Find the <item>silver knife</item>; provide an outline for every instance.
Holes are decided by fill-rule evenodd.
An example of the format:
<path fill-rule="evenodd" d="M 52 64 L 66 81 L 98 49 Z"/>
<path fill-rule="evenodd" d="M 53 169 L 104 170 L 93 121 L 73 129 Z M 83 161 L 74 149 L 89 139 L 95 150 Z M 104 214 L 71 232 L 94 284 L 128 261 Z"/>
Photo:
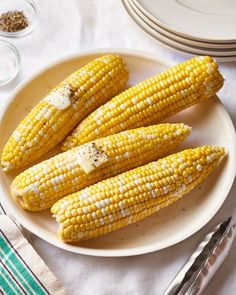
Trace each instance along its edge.
<path fill-rule="evenodd" d="M 232 217 L 230 217 L 223 222 L 219 224 L 209 233 L 205 237 L 188 260 L 163 294 L 164 295 L 194 295 L 201 294 L 211 279 L 223 262 L 227 256 L 235 238 L 236 232 L 236 225 L 230 225 Z"/>

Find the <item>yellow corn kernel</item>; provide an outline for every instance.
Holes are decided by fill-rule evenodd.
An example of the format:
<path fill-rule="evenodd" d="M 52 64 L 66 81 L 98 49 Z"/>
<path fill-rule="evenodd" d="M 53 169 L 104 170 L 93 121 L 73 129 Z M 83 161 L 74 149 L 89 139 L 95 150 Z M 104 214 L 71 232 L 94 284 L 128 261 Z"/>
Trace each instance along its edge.
<path fill-rule="evenodd" d="M 177 124 L 162 124 L 130 130 L 109 136 L 70 150 L 60 154 L 34 166 L 24 171 L 16 177 L 11 186 L 12 195 L 20 205 L 23 208 L 30 211 L 39 211 L 51 207 L 55 202 L 63 197 L 104 179 L 108 178 L 128 170 L 145 164 L 167 154 L 171 150 L 173 149 L 189 135 L 191 128 L 183 123 Z M 93 143 L 101 152 L 106 154 L 108 161 L 95 168 L 94 170 L 87 175 L 79 163 L 79 151 L 84 150 L 84 147 L 90 147 Z M 73 208 L 77 210 L 79 203 L 74 203 Z"/>
<path fill-rule="evenodd" d="M 115 95 L 120 92 L 126 83 L 128 78 L 128 72 L 125 64 L 120 56 L 112 55 L 103 56 L 96 59 L 73 73 L 50 92 L 44 99 L 40 101 L 20 123 L 9 139 L 3 150 L 1 160 L 1 165 L 4 171 L 8 171 L 12 169 L 20 168 L 34 161 L 54 147 L 83 119 L 98 107 L 106 102 Z"/>
<path fill-rule="evenodd" d="M 209 97 L 213 96 L 223 85 L 223 79 L 218 69 L 216 62 L 210 57 L 196 57 L 187 61 L 165 71 L 142 82 L 118 95 L 104 105 L 99 108 L 82 121 L 74 131 L 63 141 L 62 149 L 66 150 L 89 141 L 125 130 L 155 124 L 172 115 L 180 111 L 204 100 Z"/>
<path fill-rule="evenodd" d="M 59 237 L 63 242 L 68 242 L 84 240 L 100 236 L 121 228 L 138 221 L 172 204 L 190 191 L 206 178 L 212 171 L 224 154 L 224 148 L 208 146 L 204 146 L 193 149 L 186 150 L 129 171 L 109 179 L 104 180 L 85 189 L 61 199 L 53 205 L 51 211 L 60 225 L 58 232 Z M 88 211 L 88 206 L 95 204 L 96 208 L 90 213 L 96 224 L 91 226 L 88 222 L 84 222 L 84 228 L 79 228 L 72 224 L 71 218 L 65 218 L 71 210 L 68 205 L 79 201 L 79 206 L 82 210 L 78 216 L 86 216 Z M 115 200 L 113 191 L 117 188 L 117 194 L 119 197 L 119 201 Z M 101 212 L 100 217 L 96 212 Z M 188 168 L 188 173 L 184 175 Z M 119 206 L 111 205 L 115 203 Z"/>

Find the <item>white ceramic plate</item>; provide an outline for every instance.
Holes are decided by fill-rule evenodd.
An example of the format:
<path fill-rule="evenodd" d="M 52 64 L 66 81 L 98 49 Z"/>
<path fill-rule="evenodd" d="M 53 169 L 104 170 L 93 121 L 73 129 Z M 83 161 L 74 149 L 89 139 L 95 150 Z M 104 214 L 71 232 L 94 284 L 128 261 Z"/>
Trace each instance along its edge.
<path fill-rule="evenodd" d="M 197 0 L 134 0 L 139 6 L 152 20 L 165 29 L 184 37 L 201 41 L 221 43 L 235 43 L 236 39 L 236 4 L 235 0 Z"/>
<path fill-rule="evenodd" d="M 227 51 L 228 50 L 232 51 L 233 49 L 236 53 L 236 43 L 217 43 L 200 41 L 187 38 L 174 33 L 165 29 L 152 20 L 149 16 L 144 9 L 140 9 L 140 5 L 138 5 L 137 1 L 133 0 L 129 0 L 129 2 L 134 11 L 139 15 L 143 15 L 143 17 L 149 21 L 146 22 L 157 31 L 163 34 L 169 38 L 181 43 L 184 43 L 190 45 L 208 49 L 219 49 L 223 51 Z"/>
<path fill-rule="evenodd" d="M 199 48 L 187 45 L 188 44 L 183 44 L 167 37 L 154 29 L 148 24 L 146 19 L 144 20 L 143 16 L 139 16 L 133 9 L 130 4 L 131 3 L 127 0 L 122 0 L 124 7 L 134 22 L 147 34 L 163 44 L 168 47 L 181 52 L 181 53 L 185 53 L 191 55 L 209 55 L 213 57 L 218 61 L 228 62 L 236 60 L 236 53 L 235 55 L 225 56 L 220 52 L 218 56 L 215 51 L 208 50 L 204 49 L 206 48 Z"/>
<path fill-rule="evenodd" d="M 137 16 L 139 18 L 146 22 L 147 25 L 151 28 L 159 33 L 163 36 L 169 39 L 169 41 L 173 41 L 179 43 L 185 49 L 191 50 L 195 53 L 205 55 L 209 55 L 224 56 L 222 57 L 236 55 L 236 48 L 232 49 L 218 49 L 209 47 L 207 48 L 203 47 L 200 45 L 191 45 L 190 43 L 186 42 L 186 39 L 182 38 L 181 40 L 179 37 L 177 41 L 175 38 L 173 38 L 173 34 L 167 33 L 169 32 L 162 29 L 156 25 L 144 14 L 137 8 L 132 1 L 133 0 L 127 0 L 128 4 L 129 3 L 130 7 Z"/>
<path fill-rule="evenodd" d="M 63 243 L 58 240 L 56 235 L 57 225 L 48 211 L 37 213 L 28 213 L 17 206 L 10 196 L 9 186 L 16 173 L 4 173 L 0 170 L 0 193 L 1 199 L 16 219 L 26 228 L 46 241 L 65 250 L 82 254 L 98 256 L 128 256 L 146 253 L 165 248 L 181 241 L 192 235 L 201 228 L 212 218 L 222 205 L 230 189 L 235 175 L 236 149 L 235 131 L 229 116 L 216 96 L 200 104 L 186 110 L 167 120 L 169 122 L 185 122 L 193 127 L 192 134 L 180 148 L 181 149 L 192 146 L 207 144 L 225 146 L 229 156 L 223 160 L 220 165 L 210 176 L 207 180 L 177 203 L 140 222 L 108 235 L 73 245 Z M 10 97 L 0 115 L 0 150 L 16 126 L 16 125 L 28 112 L 49 90 L 70 73 L 100 55 L 110 52 L 120 54 L 125 60 L 130 71 L 130 78 L 128 86 L 135 84 L 161 71 L 169 66 L 167 62 L 155 56 L 141 52 L 124 50 L 109 50 L 105 49 L 74 56 L 51 65 L 20 85 Z"/>

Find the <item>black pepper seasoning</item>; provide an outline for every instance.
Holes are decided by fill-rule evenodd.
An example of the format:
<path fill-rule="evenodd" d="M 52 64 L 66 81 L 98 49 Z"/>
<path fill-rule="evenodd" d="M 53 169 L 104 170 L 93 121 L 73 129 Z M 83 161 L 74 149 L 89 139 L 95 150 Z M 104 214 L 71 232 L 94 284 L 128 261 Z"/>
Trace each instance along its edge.
<path fill-rule="evenodd" d="M 20 31 L 26 28 L 29 24 L 28 25 L 28 20 L 25 15 L 23 11 L 19 11 L 15 10 L 13 11 L 9 11 L 5 13 L 2 13 L 0 17 L 0 30 L 7 32 L 15 32 Z"/>

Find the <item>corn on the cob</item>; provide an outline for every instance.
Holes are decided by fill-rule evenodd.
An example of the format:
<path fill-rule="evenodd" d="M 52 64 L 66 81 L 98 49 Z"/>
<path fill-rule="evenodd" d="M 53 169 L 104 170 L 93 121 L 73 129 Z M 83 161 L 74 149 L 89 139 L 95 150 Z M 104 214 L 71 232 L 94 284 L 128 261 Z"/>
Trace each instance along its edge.
<path fill-rule="evenodd" d="M 62 241 L 69 242 L 83 240 L 100 236 L 134 223 L 152 214 L 165 207 L 170 205 L 186 194 L 207 177 L 224 154 L 224 148 L 218 147 L 205 146 L 183 151 L 116 176 L 93 185 L 60 200 L 54 204 L 51 210 L 59 224 L 58 236 Z"/>
<path fill-rule="evenodd" d="M 108 55 L 96 59 L 73 73 L 55 88 L 42 100 L 32 110 L 20 123 L 9 139 L 3 150 L 1 164 L 5 171 L 22 167 L 32 162 L 51 149 L 55 146 L 84 118 L 102 104 L 115 95 L 124 87 L 128 78 L 128 72 L 125 64 L 121 57 L 114 55 Z"/>
<path fill-rule="evenodd" d="M 63 143 L 62 149 L 66 150 L 86 142 L 111 134 L 117 133 L 124 130 L 155 124 L 172 115 L 215 94 L 223 86 L 223 79 L 218 70 L 217 64 L 209 57 L 196 57 L 161 73 L 129 89 L 118 95 L 95 111 L 79 124 L 77 128 L 67 137 Z"/>
<path fill-rule="evenodd" d="M 175 147 L 190 134 L 191 128 L 183 123 L 177 124 L 162 124 L 126 131 L 106 137 L 70 150 L 36 165 L 26 170 L 16 177 L 11 186 L 12 195 L 23 208 L 32 211 L 39 211 L 50 207 L 58 200 L 63 197 L 79 190 L 87 186 L 102 180 L 157 159 L 162 156 Z M 90 156 L 83 155 L 90 149 Z M 88 170 L 95 169 L 88 174 L 83 169 Z M 101 163 L 106 162 L 99 166 L 99 159 L 102 159 Z M 95 160 L 93 157 L 95 150 Z"/>

